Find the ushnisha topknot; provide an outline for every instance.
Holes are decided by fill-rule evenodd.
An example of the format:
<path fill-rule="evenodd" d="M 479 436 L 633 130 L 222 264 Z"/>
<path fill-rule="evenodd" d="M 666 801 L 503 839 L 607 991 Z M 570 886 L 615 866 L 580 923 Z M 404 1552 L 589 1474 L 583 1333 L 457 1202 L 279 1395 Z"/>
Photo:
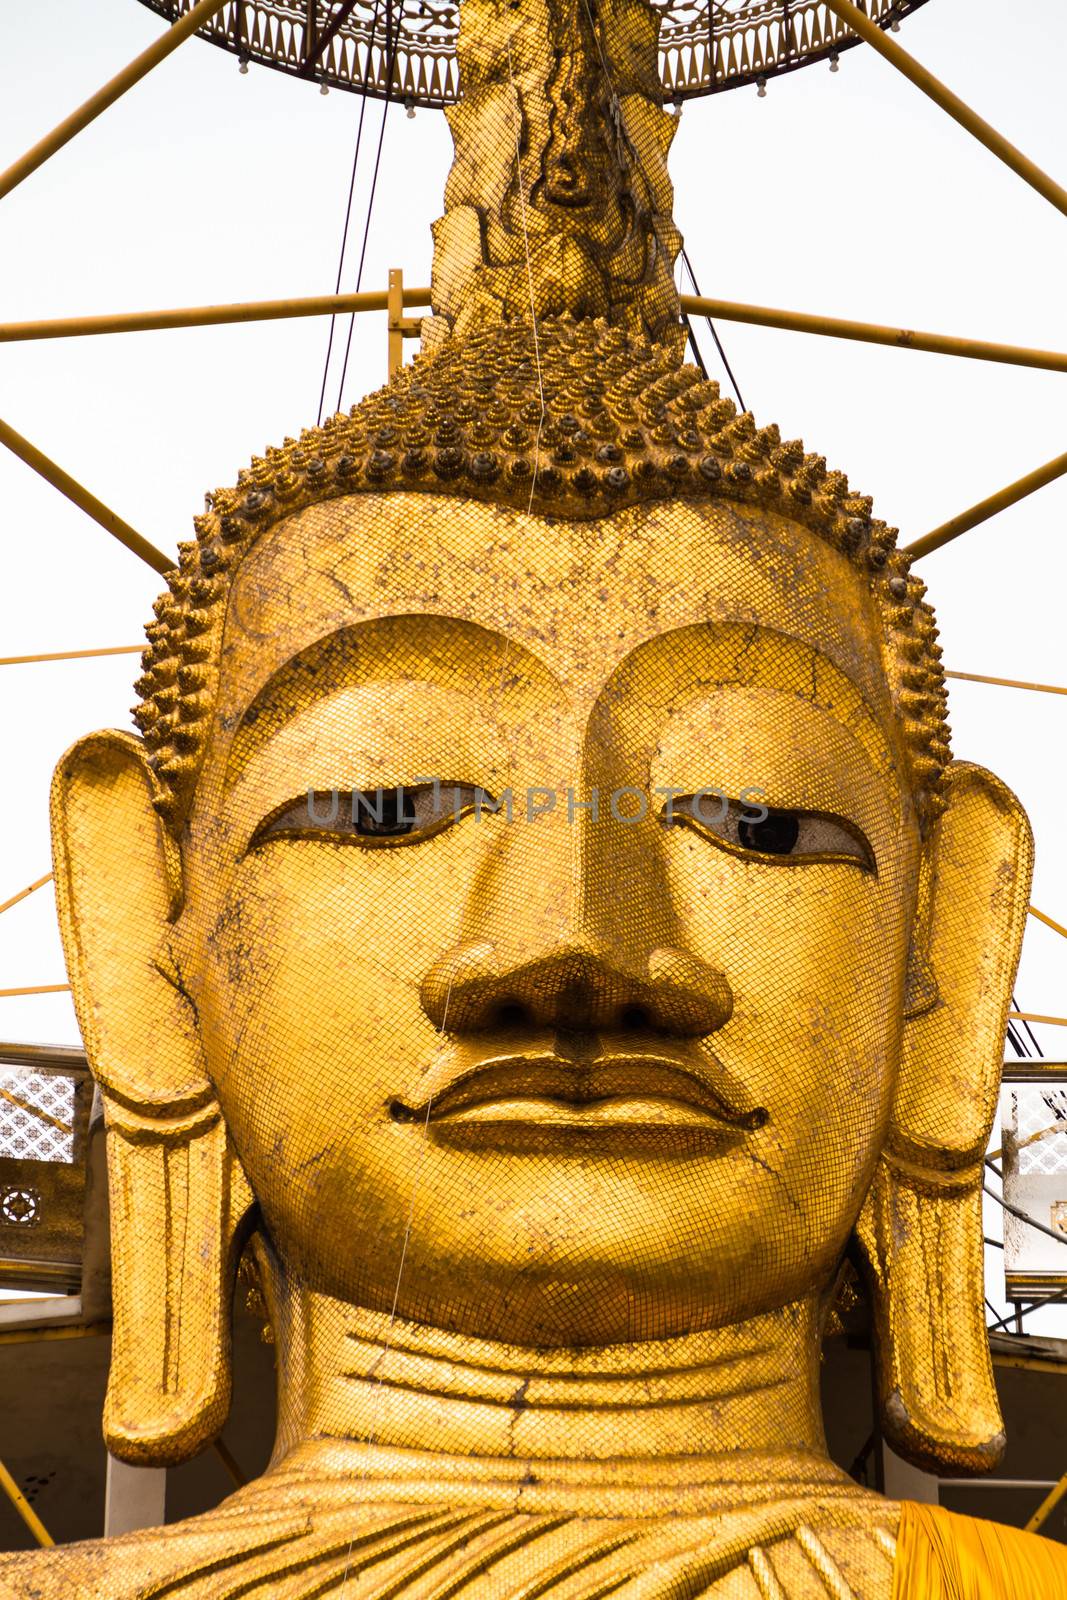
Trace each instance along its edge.
<path fill-rule="evenodd" d="M 536 344 L 529 324 L 496 325 L 417 358 L 385 387 L 351 409 L 254 460 L 233 488 L 216 491 L 205 515 L 195 519 L 196 541 L 179 545 L 180 559 L 154 609 L 134 713 L 161 787 L 157 807 L 174 832 L 188 815 L 215 698 L 225 594 L 237 565 L 264 530 L 312 504 L 362 492 L 412 491 L 463 496 L 551 517 L 593 520 L 626 506 L 676 499 L 724 499 L 773 510 L 811 529 L 865 573 L 883 619 L 890 686 L 906 740 L 916 810 L 924 828 L 943 811 L 942 777 L 950 756 L 945 685 L 932 609 L 892 529 L 871 517 L 871 503 L 797 441 L 783 442 L 775 426 L 758 428 L 692 366 L 681 365 L 673 351 L 597 321 L 562 318 L 539 323 Z"/>

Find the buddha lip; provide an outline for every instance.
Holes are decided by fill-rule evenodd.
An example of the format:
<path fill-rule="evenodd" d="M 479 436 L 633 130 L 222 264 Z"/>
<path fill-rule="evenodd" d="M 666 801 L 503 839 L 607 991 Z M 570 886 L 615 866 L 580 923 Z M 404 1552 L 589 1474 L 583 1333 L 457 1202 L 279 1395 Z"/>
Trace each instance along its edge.
<path fill-rule="evenodd" d="M 552 1052 L 499 1056 L 460 1075 L 439 1094 L 413 1108 L 394 1100 L 391 1109 L 394 1120 L 433 1123 L 462 1119 L 463 1114 L 506 1103 L 541 1101 L 572 1108 L 579 1113 L 606 1102 L 657 1100 L 697 1111 L 713 1122 L 740 1131 L 754 1131 L 765 1125 L 768 1113 L 761 1106 L 747 1111 L 729 1104 L 700 1073 L 664 1055 L 614 1054 L 578 1064 Z"/>

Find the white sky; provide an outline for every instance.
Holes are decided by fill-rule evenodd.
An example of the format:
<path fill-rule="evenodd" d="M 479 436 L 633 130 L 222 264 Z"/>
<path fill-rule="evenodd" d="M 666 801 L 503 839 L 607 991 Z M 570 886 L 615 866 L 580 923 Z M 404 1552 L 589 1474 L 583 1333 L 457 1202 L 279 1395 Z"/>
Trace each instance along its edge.
<path fill-rule="evenodd" d="M 678 223 L 706 295 L 1067 350 L 1067 221 L 863 46 L 842 56 L 838 74 L 821 64 L 777 81 L 686 105 L 671 160 Z M 254 66 L 242 77 L 234 57 L 194 39 L 0 204 L 0 317 L 8 320 L 332 292 L 360 101 Z M 187 537 L 205 491 L 231 482 L 252 454 L 315 421 L 328 324 L 313 320 L 0 346 L 0 414 L 166 552 Z M 909 540 L 1065 449 L 1067 377 L 720 323 L 719 332 L 749 407 L 828 457 Z M 0 450 L 4 582 L 0 588 L 0 654 L 7 655 L 139 643 L 161 580 L 12 456 Z M 1066 479 L 923 561 L 950 669 L 1065 684 Z M 896 37 L 1047 171 L 1067 183 L 1067 10 L 1060 0 L 929 0 Z M 49 869 L 47 791 L 54 762 L 75 737 L 97 726 L 128 726 L 136 656 L 0 669 L 0 729 L 8 772 L 0 846 L 0 902 Z M 0 10 L 0 168 L 22 152 L 163 31 L 161 20 L 131 0 L 10 0 Z M 1060 815 L 1067 698 L 956 682 L 950 699 L 955 754 L 990 766 L 1021 795 L 1038 839 L 1034 904 L 1067 922 L 1067 844 Z M 363 287 L 384 287 L 389 266 L 402 266 L 408 284 L 429 283 L 431 237 L 452 149 L 442 115 L 390 108 Z M 0 917 L 0 989 L 65 981 L 50 886 Z M 1066 942 L 1031 918 L 1017 990 L 1023 1010 L 1067 1015 Z M 0 1039 L 61 1043 L 78 1039 L 68 995 L 0 999 Z M 385 316 L 357 322 L 345 403 L 385 380 Z M 369 104 L 344 287 L 352 289 L 382 106 Z M 1046 1057 L 1067 1059 L 1067 1029 L 1035 1027 Z M 989 1261 L 990 1298 L 1001 1297 L 999 1252 Z M 1067 1332 L 1067 1317 L 1050 1311 L 1032 1325 Z M 697 325 L 709 371 L 719 376 L 711 337 Z"/>

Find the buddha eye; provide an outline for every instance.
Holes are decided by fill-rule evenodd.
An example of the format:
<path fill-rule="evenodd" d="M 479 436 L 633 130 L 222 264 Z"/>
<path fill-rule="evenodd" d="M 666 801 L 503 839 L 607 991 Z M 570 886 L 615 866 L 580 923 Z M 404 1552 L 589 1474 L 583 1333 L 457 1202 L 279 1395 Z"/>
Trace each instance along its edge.
<path fill-rule="evenodd" d="M 492 795 L 474 785 L 449 783 L 428 783 L 367 790 L 309 790 L 303 797 L 288 801 L 258 826 L 247 849 L 278 839 L 352 843 L 365 847 L 418 843 L 485 806 L 493 805 Z"/>
<path fill-rule="evenodd" d="M 673 799 L 661 812 L 666 822 L 688 826 L 742 856 L 759 856 L 768 861 L 815 862 L 849 862 L 871 873 L 876 870 L 873 851 L 864 834 L 850 821 L 830 814 L 799 809 L 771 808 L 748 801 L 733 800 L 712 789 Z"/>

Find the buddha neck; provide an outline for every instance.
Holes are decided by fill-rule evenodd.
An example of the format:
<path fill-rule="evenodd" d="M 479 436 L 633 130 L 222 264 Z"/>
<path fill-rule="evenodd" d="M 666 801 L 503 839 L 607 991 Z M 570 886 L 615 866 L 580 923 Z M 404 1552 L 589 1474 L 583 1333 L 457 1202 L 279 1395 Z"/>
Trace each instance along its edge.
<path fill-rule="evenodd" d="M 266 1275 L 279 1364 L 279 1429 L 273 1466 L 298 1453 L 306 1469 L 310 1441 L 329 1455 L 331 1473 L 342 1470 L 345 1447 L 359 1454 L 364 1473 L 368 1448 L 394 1469 L 399 1452 L 469 1463 L 509 1476 L 529 1471 L 574 1483 L 610 1470 L 612 1482 L 637 1485 L 661 1471 L 667 1457 L 691 1480 L 801 1485 L 840 1477 L 826 1458 L 819 1410 L 817 1312 L 814 1302 L 799 1303 L 733 1326 L 662 1341 L 593 1349 L 537 1350 L 474 1338 L 357 1308 L 300 1286 L 274 1264 Z"/>

